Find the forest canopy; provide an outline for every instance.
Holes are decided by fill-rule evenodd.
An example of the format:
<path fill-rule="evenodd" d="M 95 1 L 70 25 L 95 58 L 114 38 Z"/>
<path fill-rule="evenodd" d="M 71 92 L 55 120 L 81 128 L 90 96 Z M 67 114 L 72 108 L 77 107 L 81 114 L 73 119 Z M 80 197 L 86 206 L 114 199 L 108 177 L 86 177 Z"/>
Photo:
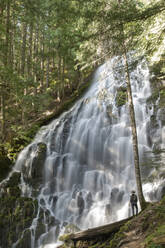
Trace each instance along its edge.
<path fill-rule="evenodd" d="M 165 7 L 164 0 L 151 1 L 143 0 L 68 0 L 1 0 L 0 5 L 0 16 L 1 20 L 0 27 L 0 119 L 1 141 L 8 140 L 12 140 L 14 135 L 23 129 L 26 130 L 30 125 L 34 121 L 44 114 L 48 114 L 67 98 L 69 98 L 79 87 L 83 83 L 85 78 L 93 71 L 95 67 L 114 55 L 122 54 L 122 41 L 125 40 L 127 50 L 136 50 L 140 55 L 145 55 L 149 62 L 153 64 L 164 60 L 164 45 L 165 39 L 164 35 L 165 27 Z M 124 38 L 121 30 L 121 26 L 124 31 Z M 165 73 L 163 68 L 161 72 Z"/>

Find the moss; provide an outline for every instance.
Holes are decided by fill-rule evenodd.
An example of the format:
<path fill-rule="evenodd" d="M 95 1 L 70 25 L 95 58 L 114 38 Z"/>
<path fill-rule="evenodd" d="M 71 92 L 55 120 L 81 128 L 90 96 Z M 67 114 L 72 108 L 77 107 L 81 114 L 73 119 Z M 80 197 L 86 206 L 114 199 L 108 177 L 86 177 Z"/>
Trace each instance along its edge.
<path fill-rule="evenodd" d="M 16 195 L 11 195 L 8 193 L 1 197 L 0 200 L 0 210 L 1 208 L 0 217 L 0 230 L 1 234 L 0 239 L 0 245 L 3 247 L 11 247 L 11 245 L 19 239 L 20 239 L 25 229 L 30 227 L 32 223 L 33 219 L 36 215 L 37 211 L 37 205 L 36 201 L 33 201 L 33 199 L 25 197 L 16 197 Z M 25 242 L 24 237 L 21 242 Z M 15 188 L 15 185 L 14 187 L 9 189 L 11 189 Z M 26 247 L 30 247 L 28 246 L 23 246 Z M 22 247 L 21 244 L 20 247 Z"/>
<path fill-rule="evenodd" d="M 161 108 L 165 107 L 165 87 L 161 89 L 160 92 L 160 96 L 159 107 Z"/>
<path fill-rule="evenodd" d="M 46 151 L 46 144 L 41 142 L 37 144 L 38 148 L 38 152 L 41 153 Z"/>
<path fill-rule="evenodd" d="M 158 247 L 158 246 L 163 248 L 165 244 L 165 224 L 162 225 L 156 228 L 156 230 L 151 234 L 147 236 L 145 240 L 145 244 L 147 248 L 156 247 L 154 248 Z"/>
<path fill-rule="evenodd" d="M 4 179 L 7 175 L 9 172 L 11 168 L 12 163 L 11 161 L 6 155 L 0 154 L 0 181 Z"/>
<path fill-rule="evenodd" d="M 69 233 L 70 234 L 65 234 L 59 237 L 59 240 L 64 242 L 70 240 L 71 239 L 73 234 Z"/>
<path fill-rule="evenodd" d="M 17 187 L 20 182 L 21 174 L 20 172 L 14 172 L 7 182 L 6 187 Z"/>
<path fill-rule="evenodd" d="M 119 107 L 125 104 L 126 104 L 127 96 L 127 89 L 124 87 L 120 87 L 117 91 L 116 99 L 116 103 L 117 107 Z"/>

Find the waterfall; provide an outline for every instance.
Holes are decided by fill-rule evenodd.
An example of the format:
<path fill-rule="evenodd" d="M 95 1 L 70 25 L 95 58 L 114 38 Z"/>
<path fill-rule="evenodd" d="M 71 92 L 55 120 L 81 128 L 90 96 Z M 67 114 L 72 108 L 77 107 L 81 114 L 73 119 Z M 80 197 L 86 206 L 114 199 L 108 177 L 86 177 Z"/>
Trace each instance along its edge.
<path fill-rule="evenodd" d="M 91 87 L 88 91 L 69 111 L 64 113 L 57 119 L 51 122 L 48 126 L 42 127 L 36 136 L 33 142 L 21 152 L 15 165 L 14 170 L 21 171 L 21 183 L 22 195 L 37 199 L 39 207 L 37 215 L 31 226 L 31 248 L 45 248 L 56 247 L 59 233 L 64 232 L 65 227 L 69 224 L 73 224 L 82 230 L 117 221 L 122 219 L 128 217 L 128 206 L 129 196 L 132 189 L 136 190 L 131 132 L 128 106 L 127 102 L 119 108 L 116 103 L 119 91 L 126 89 L 125 76 L 122 58 L 115 57 L 99 67 L 95 73 Z M 149 140 L 147 129 L 150 119 L 153 114 L 153 107 L 146 104 L 146 100 L 151 94 L 149 78 L 149 70 L 144 60 L 131 62 L 131 58 L 129 62 L 131 68 L 130 77 L 131 81 L 137 128 L 140 159 L 140 163 L 143 163 L 144 159 L 152 149 L 153 145 Z M 36 230 L 37 222 L 41 213 L 43 214 L 43 218 L 42 222 L 45 228 L 42 234 L 36 238 Z M 84 200 L 84 206 L 80 214 L 80 210 L 77 204 L 80 191 Z M 143 185 L 145 196 L 149 197 L 150 187 Z M 142 169 L 143 177 L 147 177 L 151 172 L 151 170 Z"/>

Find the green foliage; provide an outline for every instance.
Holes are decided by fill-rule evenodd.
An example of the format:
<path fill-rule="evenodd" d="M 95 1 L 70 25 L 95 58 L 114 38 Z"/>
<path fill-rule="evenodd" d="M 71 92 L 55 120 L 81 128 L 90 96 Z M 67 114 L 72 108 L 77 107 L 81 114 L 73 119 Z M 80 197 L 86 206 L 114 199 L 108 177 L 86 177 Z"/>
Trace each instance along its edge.
<path fill-rule="evenodd" d="M 165 238 L 165 225 L 162 225 L 158 227 L 157 226 L 156 230 L 145 239 L 145 242 L 147 246 L 147 248 L 163 248 L 163 243 L 162 245 L 160 244 L 159 243 L 164 236 Z M 156 237 L 156 241 L 155 239 Z"/>
<path fill-rule="evenodd" d="M 117 107 L 119 107 L 125 104 L 126 104 L 127 96 L 127 89 L 124 87 L 120 87 L 117 92 L 116 99 L 116 103 Z"/>
<path fill-rule="evenodd" d="M 5 136 L 6 141 L 12 139 L 13 126 L 27 126 L 34 120 L 38 119 L 43 112 L 56 107 L 58 101 L 60 102 L 70 95 L 72 95 L 74 90 L 79 87 L 79 81 L 90 74 L 92 70 L 106 59 L 115 54 L 121 54 L 123 49 L 122 45 L 124 37 L 128 50 L 137 49 L 142 53 L 147 55 L 150 60 L 152 55 L 156 55 L 156 60 L 152 61 L 153 64 L 161 59 L 164 54 L 163 44 L 164 40 L 164 6 L 162 0 L 145 4 L 139 0 L 131 0 L 121 1 L 120 5 L 117 1 L 98 0 L 92 1 L 87 0 L 81 1 L 72 1 L 60 0 L 53 4 L 52 0 L 28 1 L 19 0 L 15 2 L 9 0 L 9 16 L 7 2 L 1 3 L 2 13 L 2 21 L 0 25 L 1 34 L 0 59 L 0 95 L 5 101 L 4 115 L 1 124 L 5 123 L 6 133 L 9 133 L 12 137 Z M 124 93 L 120 97 L 119 106 L 124 105 L 125 98 Z M 164 60 L 162 59 L 160 70 L 162 74 L 164 70 Z M 123 38 L 122 27 L 124 30 L 124 36 Z"/>

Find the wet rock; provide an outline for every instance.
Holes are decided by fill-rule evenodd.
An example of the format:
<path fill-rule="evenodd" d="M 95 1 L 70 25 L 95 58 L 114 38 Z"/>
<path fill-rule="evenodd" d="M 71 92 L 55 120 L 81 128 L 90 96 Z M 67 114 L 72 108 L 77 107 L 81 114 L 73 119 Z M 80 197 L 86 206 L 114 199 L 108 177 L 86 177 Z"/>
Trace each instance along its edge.
<path fill-rule="evenodd" d="M 105 205 L 105 215 L 107 219 L 108 221 L 109 219 L 109 218 L 112 213 L 112 208 L 110 203 L 109 203 Z"/>
<path fill-rule="evenodd" d="M 44 165 L 46 157 L 46 152 L 47 148 L 45 143 L 41 143 L 41 142 L 37 144 L 33 144 L 29 149 L 25 163 L 23 166 L 22 170 L 23 174 L 23 177 L 26 183 L 28 183 L 33 186 L 35 187 L 33 188 L 38 188 L 38 185 L 42 183 L 43 179 L 43 173 Z M 32 153 L 35 153 L 35 156 L 32 156 Z M 37 184 L 37 187 L 36 186 Z"/>
<path fill-rule="evenodd" d="M 86 197 L 86 206 L 88 209 L 92 206 L 93 202 L 93 199 L 91 191 L 90 193 L 89 191 Z"/>
<path fill-rule="evenodd" d="M 33 160 L 32 163 L 32 169 L 31 174 L 32 178 L 41 178 L 43 174 L 43 170 L 44 164 L 46 157 L 46 144 L 44 143 L 38 143 L 37 146 L 37 151 L 36 155 Z"/>
<path fill-rule="evenodd" d="M 14 172 L 7 182 L 6 187 L 12 187 L 16 186 L 20 183 L 21 173 L 19 172 Z"/>
<path fill-rule="evenodd" d="M 46 230 L 46 228 L 44 223 L 38 223 L 36 228 L 35 237 L 36 242 L 42 233 L 43 234 Z"/>
<path fill-rule="evenodd" d="M 49 216 L 49 225 L 52 226 L 56 226 L 60 225 L 60 221 L 53 216 Z"/>
<path fill-rule="evenodd" d="M 165 124 L 165 108 L 160 108 L 158 112 L 158 118 L 161 122 L 162 126 L 164 126 Z"/>
<path fill-rule="evenodd" d="M 55 208 L 58 198 L 58 196 L 54 196 L 53 198 L 53 202 L 52 207 Z"/>
<path fill-rule="evenodd" d="M 99 201 L 103 200 L 104 196 L 104 195 L 103 191 L 99 191 L 101 192 L 98 192 L 98 200 L 101 200 Z"/>
<path fill-rule="evenodd" d="M 65 234 L 68 233 L 74 233 L 80 231 L 80 229 L 75 225 L 73 224 L 69 224 L 65 226 Z"/>
<path fill-rule="evenodd" d="M 161 189 L 160 196 L 162 199 L 165 195 L 165 185 L 163 185 Z"/>
<path fill-rule="evenodd" d="M 119 189 L 115 187 L 115 188 L 112 189 L 110 199 L 112 200 L 110 201 L 115 201 L 119 192 Z"/>
<path fill-rule="evenodd" d="M 23 197 L 18 198 L 14 195 L 10 195 L 6 194 L 4 198 L 0 198 L 0 207 L 1 211 L 0 216 L 0 245 L 4 248 L 13 246 L 11 245 L 17 241 L 19 241 L 16 247 L 20 248 L 24 247 L 28 247 L 29 248 L 29 242 L 31 241 L 30 234 L 23 231 L 31 226 L 34 217 L 36 216 L 37 210 L 38 204 L 37 206 L 37 201 L 33 201 L 32 199 Z M 23 239 L 22 237 L 23 234 Z"/>
<path fill-rule="evenodd" d="M 124 191 L 120 191 L 117 196 L 117 201 L 119 204 L 122 200 L 124 195 Z"/>
<path fill-rule="evenodd" d="M 161 138 L 159 131 L 158 133 L 159 128 L 159 124 L 156 118 L 156 115 L 152 115 L 150 119 L 150 122 L 148 122 L 146 130 L 147 132 L 147 137 L 149 145 L 152 146 L 152 144 L 156 144 L 154 145 L 158 144 L 156 145 L 160 144 L 161 141 L 160 136 Z"/>
<path fill-rule="evenodd" d="M 77 194 L 80 190 L 81 186 L 79 185 L 74 184 L 72 190 L 72 198 L 75 199 L 76 199 L 76 196 Z"/>
<path fill-rule="evenodd" d="M 21 176 L 21 173 L 19 172 L 14 172 L 10 178 L 6 181 L 4 183 L 1 188 L 1 195 L 4 196 L 6 195 L 11 196 L 20 197 L 21 193 L 21 191 L 18 185 L 19 185 Z"/>
<path fill-rule="evenodd" d="M 21 247 L 27 248 L 31 247 L 31 233 L 30 229 L 26 229 L 28 230 L 25 230 L 23 237 L 23 239 L 22 237 L 16 246 L 16 248 L 23 248 Z"/>

